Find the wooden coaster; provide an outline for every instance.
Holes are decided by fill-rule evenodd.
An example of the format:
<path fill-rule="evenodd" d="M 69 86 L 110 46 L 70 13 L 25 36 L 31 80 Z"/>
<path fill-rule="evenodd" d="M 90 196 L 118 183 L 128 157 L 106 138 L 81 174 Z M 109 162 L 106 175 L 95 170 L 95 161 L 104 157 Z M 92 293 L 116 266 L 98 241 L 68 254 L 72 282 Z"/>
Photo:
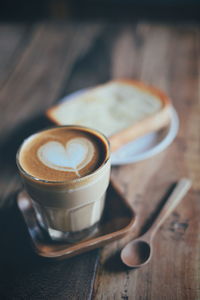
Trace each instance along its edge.
<path fill-rule="evenodd" d="M 82 241 L 73 244 L 64 242 L 56 242 L 52 241 L 46 232 L 38 224 L 34 210 L 31 203 L 31 199 L 25 191 L 18 192 L 17 203 L 26 224 L 31 240 L 35 252 L 40 256 L 52 259 L 61 259 L 71 257 L 93 249 L 101 247 L 114 240 L 119 239 L 126 235 L 131 230 L 132 230 L 135 223 L 135 213 L 128 203 L 121 194 L 116 186 L 111 182 L 107 192 L 107 195 L 103 215 L 101 221 L 95 234 Z"/>

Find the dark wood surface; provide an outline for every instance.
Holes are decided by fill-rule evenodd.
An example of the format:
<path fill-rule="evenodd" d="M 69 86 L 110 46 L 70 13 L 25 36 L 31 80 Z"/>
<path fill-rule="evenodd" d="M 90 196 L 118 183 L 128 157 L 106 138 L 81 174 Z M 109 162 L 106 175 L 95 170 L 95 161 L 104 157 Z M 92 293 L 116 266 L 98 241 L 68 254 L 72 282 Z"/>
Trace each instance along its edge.
<path fill-rule="evenodd" d="M 200 113 L 199 75 L 200 69 L 200 26 L 193 24 L 166 24 L 146 23 L 128 24 L 86 23 L 73 22 L 56 24 L 50 23 L 37 23 L 32 25 L 0 24 L 0 162 L 1 166 L 0 179 L 0 232 L 1 236 L 0 253 L 0 299 L 144 299 L 161 300 L 200 299 L 200 173 L 199 139 Z M 155 212 L 172 183 L 176 182 L 181 176 L 187 176 L 193 180 L 192 190 L 162 227 L 156 237 L 153 257 L 151 263 L 139 270 L 126 269 L 119 261 L 119 250 L 133 235 L 100 249 L 64 261 L 54 262 L 45 261 L 33 254 L 24 224 L 15 204 L 15 193 L 21 186 L 15 163 L 15 154 L 19 145 L 26 136 L 48 125 L 48 121 L 44 117 L 44 111 L 64 95 L 78 89 L 104 82 L 110 79 L 120 77 L 130 77 L 152 84 L 165 91 L 171 97 L 180 117 L 180 130 L 175 142 L 166 150 L 157 156 L 139 163 L 113 168 L 112 176 L 139 216 L 138 228 L 134 236 L 144 231 L 155 216 Z"/>

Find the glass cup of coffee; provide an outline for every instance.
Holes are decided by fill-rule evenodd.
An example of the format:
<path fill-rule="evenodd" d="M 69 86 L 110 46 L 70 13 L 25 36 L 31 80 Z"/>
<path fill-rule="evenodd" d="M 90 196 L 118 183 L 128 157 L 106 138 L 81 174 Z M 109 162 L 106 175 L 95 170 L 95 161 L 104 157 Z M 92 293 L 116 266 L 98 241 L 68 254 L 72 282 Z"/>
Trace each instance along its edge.
<path fill-rule="evenodd" d="M 35 211 L 37 220 L 40 227 L 47 232 L 52 240 L 57 241 L 77 242 L 95 233 L 104 208 L 105 196 L 110 178 L 110 154 L 109 141 L 104 135 L 97 131 L 86 127 L 73 125 L 71 126 L 60 126 L 44 130 L 32 135 L 23 142 L 17 153 L 17 165 L 26 190 L 31 198 L 32 204 Z"/>

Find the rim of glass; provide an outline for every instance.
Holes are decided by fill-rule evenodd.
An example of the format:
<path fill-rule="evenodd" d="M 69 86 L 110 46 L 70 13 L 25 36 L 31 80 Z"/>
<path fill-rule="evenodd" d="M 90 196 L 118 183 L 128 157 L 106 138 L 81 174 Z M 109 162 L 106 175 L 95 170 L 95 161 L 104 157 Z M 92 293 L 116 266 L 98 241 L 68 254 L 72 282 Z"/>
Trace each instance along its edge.
<path fill-rule="evenodd" d="M 98 172 L 107 162 L 110 158 L 110 143 L 107 137 L 101 132 L 95 129 L 86 126 L 78 125 L 74 124 L 76 125 L 64 125 L 50 126 L 35 132 L 23 140 L 23 141 L 19 147 L 16 154 L 16 162 L 17 166 L 20 171 L 24 176 L 28 177 L 34 181 L 45 183 L 61 183 L 59 184 L 66 183 L 79 182 L 92 176 Z M 26 171 L 24 169 L 21 165 L 19 160 L 19 156 L 22 148 L 25 142 L 30 138 L 44 131 L 47 131 L 52 129 L 61 128 L 67 128 L 65 127 L 70 128 L 69 127 L 77 129 L 82 129 L 89 132 L 94 133 L 95 136 L 97 132 L 97 138 L 99 134 L 106 141 L 108 148 L 107 146 L 107 151 L 106 156 L 104 160 L 100 166 L 93 172 L 89 174 L 79 178 L 68 180 L 57 181 L 55 180 L 47 180 L 39 178 L 36 177 L 30 174 Z"/>

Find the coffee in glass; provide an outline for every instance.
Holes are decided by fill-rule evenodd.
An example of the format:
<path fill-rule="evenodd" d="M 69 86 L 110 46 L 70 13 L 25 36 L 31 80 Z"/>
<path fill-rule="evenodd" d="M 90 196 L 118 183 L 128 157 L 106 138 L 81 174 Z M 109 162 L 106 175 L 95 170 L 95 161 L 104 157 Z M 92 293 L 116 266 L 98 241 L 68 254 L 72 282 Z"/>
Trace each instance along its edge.
<path fill-rule="evenodd" d="M 26 139 L 21 146 L 17 154 L 17 164 L 26 189 L 32 200 L 32 202 L 40 226 L 49 233 L 50 237 L 54 240 L 65 240 L 70 242 L 74 242 L 84 238 L 95 231 L 97 227 L 103 211 L 106 191 L 109 183 L 110 171 L 110 156 L 109 143 L 106 137 L 97 131 L 92 129 L 80 126 L 61 126 L 44 130 L 33 135 Z"/>

